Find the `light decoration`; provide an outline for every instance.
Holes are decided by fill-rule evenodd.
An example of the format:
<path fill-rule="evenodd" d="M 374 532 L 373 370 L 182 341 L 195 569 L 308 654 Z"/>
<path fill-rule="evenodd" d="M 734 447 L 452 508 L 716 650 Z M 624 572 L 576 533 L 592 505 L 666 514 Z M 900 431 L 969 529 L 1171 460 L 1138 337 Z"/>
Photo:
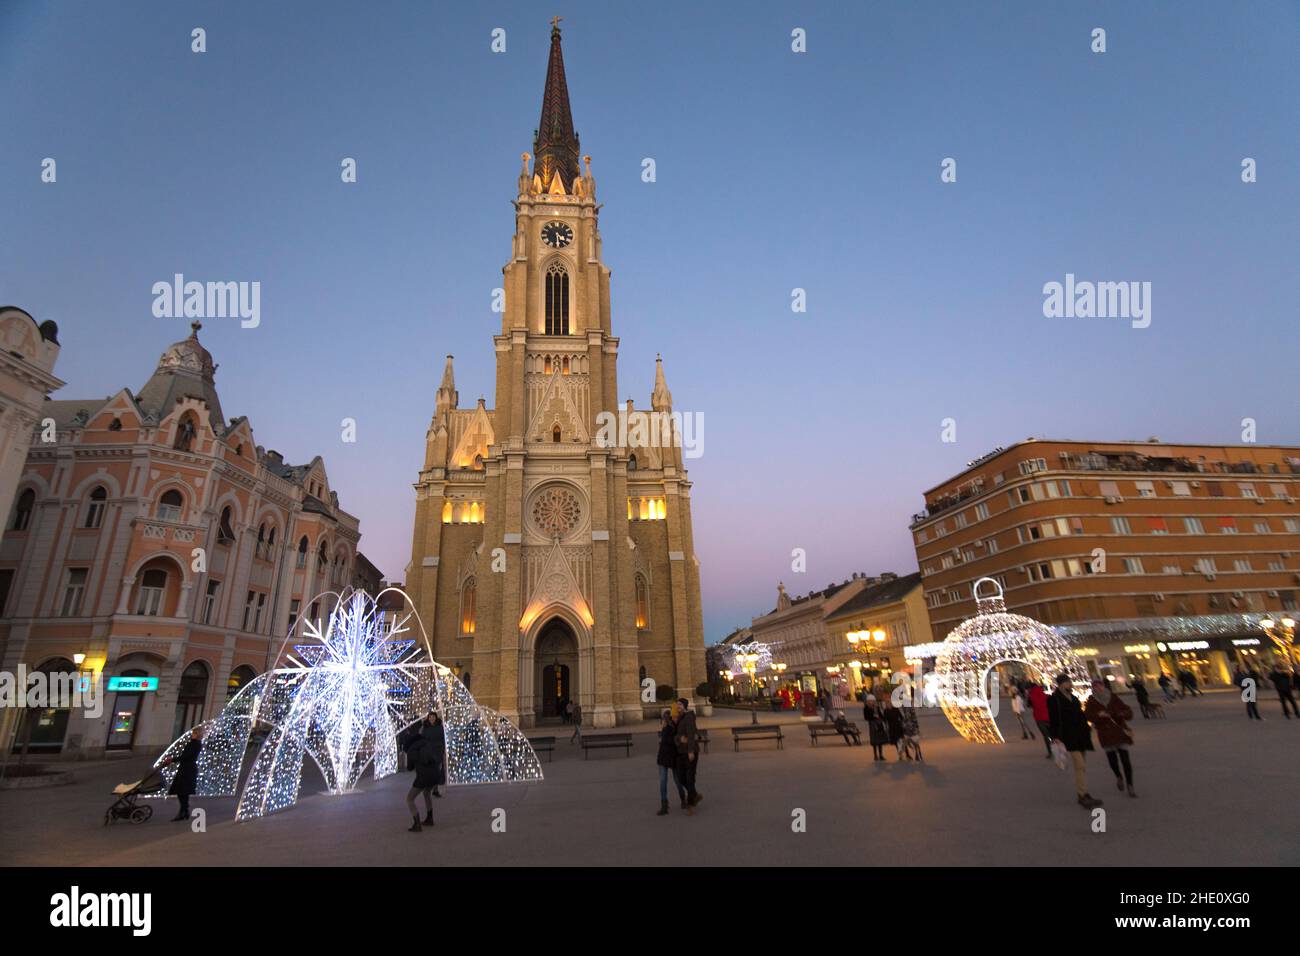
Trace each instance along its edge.
<path fill-rule="evenodd" d="M 738 670 L 751 671 L 755 673 L 771 669 L 773 661 L 772 649 L 774 645 L 755 641 L 751 641 L 735 645 L 729 649 L 729 655 L 732 661 L 731 670 Z"/>
<path fill-rule="evenodd" d="M 407 597 L 399 588 L 389 588 L 373 600 L 365 591 L 324 592 L 336 599 L 324 630 L 319 621 L 299 620 L 300 642 L 287 651 L 292 631 L 277 656 L 278 666 L 248 682 L 217 716 L 203 724 L 205 735 L 198 766 L 197 796 L 235 796 L 252 733 L 265 733 L 245 781 L 235 817 L 242 821 L 291 807 L 298 799 L 305 757 L 312 757 L 331 794 L 353 793 L 368 766 L 377 780 L 397 772 L 397 735 L 435 711 L 445 724 L 447 785 L 542 781 L 540 763 L 526 737 L 504 716 L 476 702 L 452 670 L 434 660 L 419 614 L 403 608 L 389 628 L 377 603 L 390 590 Z M 179 754 L 191 736 L 189 730 L 164 751 L 155 766 Z M 179 768 L 174 764 L 161 768 L 168 786 Z M 405 636 L 413 619 L 423 641 Z"/>
<path fill-rule="evenodd" d="M 995 721 L 988 694 L 988 676 L 998 663 L 1019 661 L 1038 673 L 1040 680 L 1052 682 L 1059 673 L 1069 674 L 1073 682 L 1075 696 L 1084 701 L 1089 693 L 1089 677 L 1069 645 L 1050 628 L 1028 617 L 1007 612 L 1001 586 L 992 578 L 981 578 L 973 585 L 978 614 L 960 625 L 947 636 L 936 659 L 935 678 L 940 706 L 953 727 L 968 741 L 983 743 L 1002 743 L 1004 739 Z M 996 589 L 995 596 L 981 597 L 978 590 L 986 581 Z"/>

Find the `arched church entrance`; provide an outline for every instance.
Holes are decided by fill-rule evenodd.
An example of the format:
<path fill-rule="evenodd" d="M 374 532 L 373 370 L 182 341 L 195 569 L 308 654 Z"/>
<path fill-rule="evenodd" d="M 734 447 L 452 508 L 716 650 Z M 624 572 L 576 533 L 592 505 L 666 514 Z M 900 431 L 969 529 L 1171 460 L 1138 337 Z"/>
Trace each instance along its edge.
<path fill-rule="evenodd" d="M 559 723 L 569 701 L 579 702 L 578 643 L 572 629 L 563 619 L 556 617 L 547 622 L 539 632 L 534 657 L 535 715 L 538 723 Z"/>

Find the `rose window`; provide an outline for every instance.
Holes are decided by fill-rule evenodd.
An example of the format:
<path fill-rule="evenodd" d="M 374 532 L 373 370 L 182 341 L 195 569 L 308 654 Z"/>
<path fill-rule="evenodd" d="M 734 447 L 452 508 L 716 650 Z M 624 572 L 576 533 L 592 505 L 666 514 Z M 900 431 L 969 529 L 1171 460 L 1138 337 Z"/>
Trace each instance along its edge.
<path fill-rule="evenodd" d="M 554 487 L 543 490 L 535 499 L 531 511 L 533 521 L 537 529 L 549 537 L 565 537 L 579 525 L 582 514 L 580 501 L 571 491 L 560 487 Z"/>

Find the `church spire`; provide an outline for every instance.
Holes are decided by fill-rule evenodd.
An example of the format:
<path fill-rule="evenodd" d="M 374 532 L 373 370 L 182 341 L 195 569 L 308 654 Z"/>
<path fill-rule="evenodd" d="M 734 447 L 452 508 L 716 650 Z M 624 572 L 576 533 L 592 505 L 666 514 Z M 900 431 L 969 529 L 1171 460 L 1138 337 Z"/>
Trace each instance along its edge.
<path fill-rule="evenodd" d="M 436 394 L 436 414 L 440 414 L 446 410 L 458 408 L 458 394 L 455 388 L 453 365 L 453 355 L 447 355 L 445 367 L 440 386 Z"/>
<path fill-rule="evenodd" d="M 661 355 L 657 355 L 656 360 L 655 384 L 652 394 L 651 403 L 653 411 L 672 411 L 672 396 L 666 384 Z"/>
<path fill-rule="evenodd" d="M 534 143 L 534 173 L 540 180 L 543 192 L 550 192 L 554 174 L 559 173 L 564 190 L 572 191 L 574 182 L 580 176 L 579 155 L 579 139 L 574 129 L 569 100 L 561 46 L 561 34 L 558 24 L 560 17 L 552 19 L 551 43 L 541 115 Z"/>

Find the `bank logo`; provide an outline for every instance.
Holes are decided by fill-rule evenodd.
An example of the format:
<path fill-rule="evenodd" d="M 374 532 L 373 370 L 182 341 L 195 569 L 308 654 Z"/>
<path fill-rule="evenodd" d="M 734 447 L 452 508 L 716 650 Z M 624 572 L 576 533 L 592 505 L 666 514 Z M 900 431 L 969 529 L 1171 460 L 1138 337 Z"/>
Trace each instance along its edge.
<path fill-rule="evenodd" d="M 148 936 L 151 931 L 151 917 L 152 901 L 150 893 L 82 893 L 75 884 L 68 893 L 56 893 L 51 898 L 50 925 L 57 928 L 100 927 L 129 927 L 136 937 Z"/>

